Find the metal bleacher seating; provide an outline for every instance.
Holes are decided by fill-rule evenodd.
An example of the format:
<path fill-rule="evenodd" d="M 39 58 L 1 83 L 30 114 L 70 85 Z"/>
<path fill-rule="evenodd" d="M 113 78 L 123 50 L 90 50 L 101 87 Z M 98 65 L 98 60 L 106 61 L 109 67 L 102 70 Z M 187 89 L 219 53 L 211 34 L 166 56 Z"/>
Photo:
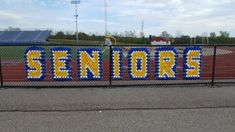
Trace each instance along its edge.
<path fill-rule="evenodd" d="M 47 43 L 47 40 L 51 32 L 52 31 L 0 31 L 0 45 L 11 44 L 22 44 L 39 43 L 37 44 Z"/>

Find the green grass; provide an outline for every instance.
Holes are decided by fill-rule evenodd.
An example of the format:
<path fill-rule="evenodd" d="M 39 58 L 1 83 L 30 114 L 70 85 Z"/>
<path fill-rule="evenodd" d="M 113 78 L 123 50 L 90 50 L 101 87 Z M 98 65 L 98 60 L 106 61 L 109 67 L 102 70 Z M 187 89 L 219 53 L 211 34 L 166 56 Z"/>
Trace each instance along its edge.
<path fill-rule="evenodd" d="M 24 59 L 24 54 L 25 50 L 29 47 L 25 46 L 7 46 L 1 47 L 0 45 L 0 53 L 2 60 L 20 60 Z M 67 46 L 67 47 L 72 49 L 72 59 L 75 60 L 76 60 L 77 56 L 77 49 L 80 47 L 72 46 Z M 46 54 L 46 58 L 50 58 L 51 54 L 51 48 L 52 50 L 53 46 L 40 46 L 43 47 L 45 50 Z M 103 54 L 103 59 L 105 59 L 109 58 L 109 49 L 107 49 Z M 63 45 L 63 47 L 66 47 L 66 45 Z M 103 48 L 100 49 L 103 50 Z"/>
<path fill-rule="evenodd" d="M 0 46 L 0 53 L 2 60 L 23 60 L 24 58 L 24 53 L 27 47 L 29 46 Z M 49 42 L 59 44 L 61 44 L 61 47 L 68 47 L 72 49 L 72 57 L 74 61 L 77 57 L 77 48 L 82 47 L 86 47 L 86 45 L 98 45 L 102 46 L 104 43 L 104 41 L 84 41 L 80 40 L 79 43 L 79 47 L 77 46 L 66 46 L 66 44 L 76 44 L 76 40 L 57 39 L 56 39 L 50 39 Z M 56 47 L 54 46 L 40 46 L 44 48 L 45 48 L 46 54 L 46 58 L 50 58 L 50 52 L 51 48 Z M 103 53 L 103 59 L 108 59 L 109 57 L 109 49 L 107 49 L 106 52 Z M 121 44 L 125 44 L 123 43 L 119 43 L 116 45 Z M 130 45 L 132 44 L 127 44 Z M 91 46 L 90 48 L 92 48 Z M 103 48 L 102 49 L 103 51 Z"/>
<path fill-rule="evenodd" d="M 0 46 L 0 53 L 2 60 L 23 60 L 24 58 L 24 54 L 25 50 L 30 46 Z M 67 40 L 59 39 L 55 39 L 53 40 L 49 40 L 49 42 L 60 44 L 61 44 L 61 47 L 68 47 L 72 49 L 72 57 L 74 61 L 77 57 L 77 50 L 80 46 L 80 49 L 83 45 L 85 48 L 85 45 L 101 45 L 105 42 L 101 41 L 79 41 L 79 47 L 77 46 L 66 46 L 66 44 L 75 44 L 76 42 L 76 40 Z M 44 48 L 46 53 L 46 58 L 50 58 L 50 51 L 53 47 L 57 47 L 55 46 L 39 46 Z M 103 59 L 105 59 L 109 58 L 109 51 L 107 48 L 106 52 L 103 53 Z M 102 50 L 105 48 L 98 47 L 101 48 Z"/>
<path fill-rule="evenodd" d="M 26 48 L 25 46 L 13 46 L 15 47 L 11 46 L 3 46 L 5 47 L 0 47 L 0 53 L 2 60 L 14 60 L 23 59 L 24 57 L 24 52 Z"/>

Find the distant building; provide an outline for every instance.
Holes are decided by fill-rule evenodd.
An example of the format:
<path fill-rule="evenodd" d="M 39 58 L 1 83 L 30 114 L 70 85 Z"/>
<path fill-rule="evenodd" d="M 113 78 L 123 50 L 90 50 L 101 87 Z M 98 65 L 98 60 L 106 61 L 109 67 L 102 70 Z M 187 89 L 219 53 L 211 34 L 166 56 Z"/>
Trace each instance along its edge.
<path fill-rule="evenodd" d="M 171 45 L 171 39 L 170 38 L 166 38 L 158 36 L 156 37 L 152 37 L 151 40 L 151 44 L 154 45 Z"/>

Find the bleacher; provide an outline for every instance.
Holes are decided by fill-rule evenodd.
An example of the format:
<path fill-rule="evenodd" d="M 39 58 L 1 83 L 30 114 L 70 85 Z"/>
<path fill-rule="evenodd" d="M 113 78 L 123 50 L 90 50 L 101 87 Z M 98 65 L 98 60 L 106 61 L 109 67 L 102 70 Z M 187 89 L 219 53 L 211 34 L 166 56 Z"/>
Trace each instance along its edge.
<path fill-rule="evenodd" d="M 51 32 L 52 31 L 0 31 L 0 45 L 11 44 L 28 44 L 32 43 L 37 44 L 42 44 L 47 43 L 47 40 Z"/>

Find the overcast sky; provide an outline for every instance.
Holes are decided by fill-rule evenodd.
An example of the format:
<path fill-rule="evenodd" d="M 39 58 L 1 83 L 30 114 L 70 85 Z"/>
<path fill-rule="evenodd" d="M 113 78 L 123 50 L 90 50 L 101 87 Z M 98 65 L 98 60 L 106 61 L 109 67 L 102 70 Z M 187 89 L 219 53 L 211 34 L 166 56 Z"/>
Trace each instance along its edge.
<path fill-rule="evenodd" d="M 221 30 L 229 32 L 231 36 L 235 36 L 235 0 L 108 0 L 109 9 L 108 16 L 109 23 L 108 27 L 110 32 L 118 31 L 119 32 L 127 30 L 135 30 L 136 32 L 140 32 L 142 19 L 144 20 L 145 26 L 144 30 L 146 35 L 150 34 L 157 35 L 163 31 L 167 31 L 174 36 L 179 32 L 193 36 L 202 34 L 202 32 L 216 32 L 217 34 Z M 70 0 L 0 0 L 0 30 L 10 26 L 15 27 L 19 27 L 25 29 L 32 29 L 39 28 L 43 29 L 48 28 L 58 30 L 74 30 L 75 24 L 73 16 L 74 12 L 74 6 L 70 4 Z M 79 6 L 79 31 L 86 32 L 93 32 L 104 33 L 104 5 L 103 0 L 81 0 L 81 4 Z"/>

